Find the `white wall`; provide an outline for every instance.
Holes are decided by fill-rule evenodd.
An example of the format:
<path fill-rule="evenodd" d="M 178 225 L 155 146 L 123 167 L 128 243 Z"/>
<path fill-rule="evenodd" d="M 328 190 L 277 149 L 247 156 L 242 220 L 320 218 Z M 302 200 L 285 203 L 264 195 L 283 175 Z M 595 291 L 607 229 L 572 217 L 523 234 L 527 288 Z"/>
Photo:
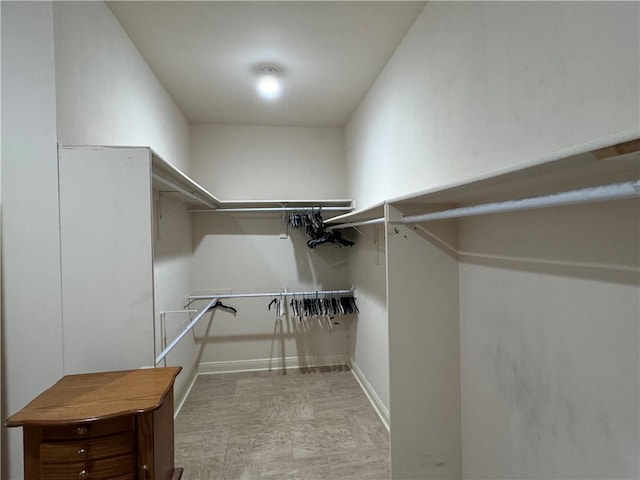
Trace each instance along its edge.
<path fill-rule="evenodd" d="M 353 338 L 353 357 L 354 369 L 366 379 L 366 386 L 382 417 L 389 423 L 389 359 L 386 275 L 386 251 L 384 226 L 360 226 L 362 233 L 354 236 L 357 245 L 350 254 L 348 263 L 349 273 L 349 280 L 357 289 L 357 299 L 360 312 L 356 334 Z"/>
<path fill-rule="evenodd" d="M 344 156 L 344 131 L 338 128 L 323 128 L 239 126 L 204 124 L 194 124 L 191 128 L 192 173 L 200 184 L 222 200 L 267 199 L 318 199 L 345 198 L 346 182 Z"/>
<path fill-rule="evenodd" d="M 638 42 L 639 6 L 637 2 L 618 3 L 608 2 L 428 2 L 424 9 L 347 125 L 346 133 L 349 191 L 361 207 L 378 201 L 537 160 L 553 152 L 617 133 L 640 130 L 639 46 Z"/>
<path fill-rule="evenodd" d="M 636 3 L 588 2 L 429 2 L 346 126 L 346 144 L 349 193 L 361 208 L 385 199 L 539 162 L 560 150 L 569 149 L 606 137 L 631 138 L 640 136 L 639 25 L 640 6 Z M 497 274 L 465 263 L 461 265 L 462 312 L 461 321 L 462 357 L 469 370 L 463 371 L 463 474 L 469 478 L 505 478 L 523 475 L 540 478 L 582 473 L 584 467 L 599 459 L 603 462 L 594 471 L 606 476 L 625 471 L 624 478 L 637 476 L 636 465 L 622 458 L 616 468 L 603 472 L 615 459 L 610 446 L 597 451 L 608 426 L 617 446 L 622 438 L 629 441 L 624 451 L 638 451 L 637 442 L 628 426 L 613 432 L 626 414 L 637 433 L 638 422 L 629 409 L 637 399 L 637 372 L 634 377 L 630 364 L 636 362 L 637 350 L 625 342 L 625 351 L 632 361 L 625 365 L 625 377 L 629 383 L 620 391 L 636 390 L 624 403 L 623 410 L 613 421 L 605 413 L 599 426 L 573 418 L 573 431 L 565 419 L 558 419 L 557 439 L 545 417 L 538 426 L 529 425 L 527 433 L 539 437 L 515 439 L 514 425 L 490 424 L 494 411 L 474 400 L 494 401 L 492 386 L 498 381 L 486 358 L 476 366 L 477 357 L 497 343 L 515 350 L 510 342 L 517 336 L 537 365 L 528 384 L 535 401 L 526 405 L 543 410 L 527 416 L 549 415 L 544 388 L 553 380 L 551 359 L 565 355 L 577 375 L 568 399 L 583 416 L 622 406 L 609 392 L 596 397 L 602 404 L 587 406 L 589 399 L 578 399 L 580 388 L 591 394 L 590 372 L 579 364 L 591 347 L 599 348 L 626 335 L 637 343 L 637 286 L 600 279 L 566 278 L 566 270 L 553 270 L 557 277 L 529 276 L 527 271 Z M 532 283 L 553 297 L 553 319 L 566 308 L 569 316 L 557 325 L 547 320 L 538 335 L 552 343 L 548 350 L 537 344 L 528 324 L 518 319 L 519 334 L 500 331 L 518 301 L 504 302 L 504 297 L 493 290 L 496 282 L 521 299 Z M 580 334 L 576 309 L 563 307 L 557 296 L 573 295 L 577 290 L 590 306 L 599 299 L 609 306 L 619 296 L 622 302 L 615 327 L 597 340 L 601 327 L 591 320 L 605 313 L 596 305 L 589 316 L 588 341 L 560 346 L 553 334 Z M 493 298 L 492 309 L 487 309 L 488 327 L 480 332 L 473 310 L 483 298 Z M 554 447 L 567 454 L 566 464 L 548 452 Z M 590 425 L 595 428 L 594 439 L 578 439 Z M 515 401 L 509 401 L 506 415 L 519 415 Z M 514 454 L 511 461 L 495 452 L 501 448 Z M 550 249 L 559 242 L 548 237 L 540 241 Z M 523 451 L 533 442 L 540 448 L 535 454 Z M 524 297 L 522 305 L 538 308 L 534 301 Z M 533 468 L 535 459 L 552 463 Z M 611 353 L 618 358 L 608 345 L 597 354 Z M 358 341 L 363 333 L 362 321 L 358 326 Z M 402 465 L 395 465 L 407 471 L 409 459 Z M 583 448 L 582 456 L 571 450 Z M 614 242 L 602 244 L 612 250 Z M 561 398 L 546 392 L 561 404 Z M 535 375 L 545 382 L 537 385 Z"/>
<path fill-rule="evenodd" d="M 209 290 L 232 289 L 231 293 L 276 292 L 286 286 L 290 291 L 349 288 L 347 277 L 347 263 L 350 252 L 347 247 L 339 249 L 332 245 L 322 245 L 313 250 L 306 246 L 306 237 L 301 231 L 293 231 L 288 238 L 281 239 L 282 221 L 281 216 L 212 214 L 199 214 L 194 219 L 194 289 Z M 335 363 L 346 363 L 350 355 L 349 333 L 352 320 L 340 321 L 341 325 L 309 323 L 310 329 L 304 332 L 305 325 L 291 318 L 283 324 L 285 336 L 274 335 L 275 313 L 266 309 L 271 298 L 229 300 L 225 303 L 238 309 L 237 317 L 218 309 L 211 323 L 208 319 L 201 321 L 197 330 L 197 341 L 200 345 L 199 359 L 200 363 L 269 359 L 274 367 L 282 367 L 282 358 L 292 357 L 304 365 Z M 290 360 L 285 365 L 294 366 Z M 219 368 L 212 365 L 209 369 Z"/>
<path fill-rule="evenodd" d="M 149 146 L 161 157 L 187 173 L 190 169 L 189 146 L 189 126 L 184 116 L 155 76 L 106 5 L 101 2 L 56 2 L 54 6 L 56 66 L 58 109 L 58 137 L 60 144 L 101 145 L 136 145 Z M 184 283 L 191 280 L 190 220 L 184 209 L 180 209 L 162 223 L 163 240 L 154 242 L 154 263 L 156 324 L 160 309 L 181 309 L 183 297 L 191 288 Z M 194 368 L 193 354 L 183 351 L 170 359 L 175 362 L 185 362 L 183 372 L 176 381 L 176 394 L 180 395 Z"/>
<path fill-rule="evenodd" d="M 3 419 L 21 408 L 42 390 L 52 385 L 63 374 L 58 209 L 56 135 L 56 114 L 52 6 L 44 2 L 2 2 L 2 170 L 3 213 L 2 244 L 3 392 Z M 2 429 L 9 442 L 3 442 L 3 478 L 14 480 L 22 478 L 22 431 L 17 429 Z"/>
<path fill-rule="evenodd" d="M 459 232 L 461 256 L 460 287 L 462 370 L 463 469 L 465 478 L 639 478 L 640 383 L 639 325 L 640 313 L 640 204 L 636 199 L 606 203 L 490 216 L 461 222 Z"/>
<path fill-rule="evenodd" d="M 193 126 L 191 134 L 192 171 L 200 183 L 223 200 L 242 199 L 310 199 L 345 198 L 343 130 L 323 128 L 255 127 L 202 124 Z M 348 288 L 347 262 L 350 251 L 325 244 L 312 251 L 305 244 L 306 238 L 301 231 L 292 230 L 287 238 L 279 238 L 285 230 L 281 215 L 247 214 L 197 214 L 193 216 L 194 268 L 193 285 L 196 290 L 231 289 L 234 293 L 279 291 L 284 286 L 291 290 Z M 315 329 L 311 332 L 300 332 L 297 319 L 284 323 L 285 336 L 274 335 L 275 315 L 266 309 L 270 299 L 257 298 L 226 302 L 240 310 L 236 318 L 223 311 L 217 311 L 212 322 L 202 322 L 197 332 L 201 362 L 223 362 L 244 360 L 273 359 L 272 366 L 282 366 L 282 357 L 310 358 L 310 362 L 324 363 L 349 358 L 349 330 Z"/>
<path fill-rule="evenodd" d="M 54 13 L 55 50 L 58 108 L 58 138 L 61 145 L 110 145 L 149 146 L 162 157 L 185 172 L 189 173 L 188 124 L 184 116 L 155 76 L 104 2 L 54 2 Z"/>
<path fill-rule="evenodd" d="M 391 475 L 394 480 L 433 479 L 462 479 L 460 397 L 460 338 L 458 285 L 459 281 L 457 257 L 421 231 L 409 225 L 386 224 L 389 333 L 391 427 L 390 431 Z M 430 232 L 450 245 L 455 246 L 457 232 L 454 224 L 449 222 L 436 228 L 430 226 Z M 389 206 L 389 220 L 396 220 L 401 213 L 412 214 L 411 210 Z"/>
<path fill-rule="evenodd" d="M 192 290 L 192 230 L 191 215 L 184 204 L 168 213 L 182 198 L 171 193 L 159 195 L 157 190 L 154 194 L 154 210 L 160 208 L 162 219 L 154 211 L 154 244 L 153 261 L 156 355 L 163 350 L 160 316 L 162 311 L 184 310 L 185 298 Z M 166 366 L 179 365 L 184 368 L 176 380 L 175 387 L 176 405 L 178 405 L 192 379 L 196 371 L 197 350 L 192 336 L 187 335 L 171 352 L 166 358 Z M 167 344 L 186 326 L 184 321 L 188 318 L 188 313 L 166 314 L 166 322 Z"/>
<path fill-rule="evenodd" d="M 64 372 L 63 363 L 60 278 L 60 251 L 58 225 L 57 158 L 56 143 L 75 144 L 148 145 L 167 160 L 185 171 L 189 171 L 188 124 L 103 2 L 2 2 L 2 92 L 3 230 L 3 300 L 3 390 L 6 400 L 3 404 L 3 416 L 14 412 L 45 388 L 53 384 Z M 3 478 L 22 479 L 22 443 L 19 428 L 6 432 L 9 442 L 3 442 Z M 185 262 L 178 269 L 191 268 Z"/>

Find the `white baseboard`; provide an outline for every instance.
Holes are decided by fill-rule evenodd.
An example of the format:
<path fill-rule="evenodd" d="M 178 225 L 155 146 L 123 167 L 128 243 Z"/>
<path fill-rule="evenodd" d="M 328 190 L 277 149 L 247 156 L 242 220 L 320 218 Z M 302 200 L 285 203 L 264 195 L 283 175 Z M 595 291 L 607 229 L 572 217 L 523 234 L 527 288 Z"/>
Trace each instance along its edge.
<path fill-rule="evenodd" d="M 387 408 L 383 403 L 380 398 L 356 363 L 352 360 L 349 365 L 354 376 L 367 396 L 370 402 L 388 431 L 390 423 L 389 418 L 389 412 Z"/>
<path fill-rule="evenodd" d="M 240 372 L 268 370 L 280 370 L 288 368 L 308 368 L 343 365 L 349 365 L 349 355 L 345 354 L 337 354 L 333 355 L 328 355 L 308 357 L 284 357 L 284 363 L 282 358 L 241 360 L 237 361 L 224 361 L 199 363 L 197 371 L 198 375 L 205 374 Z"/>

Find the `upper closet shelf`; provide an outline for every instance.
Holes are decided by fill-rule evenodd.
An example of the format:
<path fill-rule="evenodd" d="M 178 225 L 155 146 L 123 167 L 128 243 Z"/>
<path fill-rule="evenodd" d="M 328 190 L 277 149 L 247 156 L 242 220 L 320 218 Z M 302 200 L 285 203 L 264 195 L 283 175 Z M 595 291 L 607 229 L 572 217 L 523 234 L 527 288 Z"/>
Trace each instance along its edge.
<path fill-rule="evenodd" d="M 370 224 L 383 223 L 385 203 L 393 207 L 389 212 L 389 221 L 393 223 L 418 223 L 435 220 L 461 218 L 478 215 L 620 199 L 640 197 L 640 140 L 635 131 L 597 140 L 585 145 L 557 152 L 528 165 L 442 187 L 438 187 L 389 200 L 327 220 L 328 229 L 344 228 Z"/>
<path fill-rule="evenodd" d="M 211 208 L 218 208 L 222 202 L 201 186 L 186 175 L 176 167 L 159 157 L 156 153 L 152 151 L 152 176 L 154 183 L 160 184 L 158 189 L 178 192 L 186 196 L 189 200 L 189 205 L 205 206 Z"/>
<path fill-rule="evenodd" d="M 217 198 L 178 169 L 152 152 L 152 175 L 160 190 L 178 192 L 188 197 L 189 212 L 201 213 L 206 212 L 244 212 L 261 213 L 294 211 L 306 208 L 320 208 L 324 211 L 343 212 L 352 210 L 352 199 L 270 200 L 244 200 L 224 201 Z"/>
<path fill-rule="evenodd" d="M 637 198 L 640 194 L 640 139 L 636 138 L 612 144 L 610 137 L 579 148 L 558 152 L 554 155 L 526 167 L 491 175 L 441 188 L 433 189 L 394 199 L 388 202 L 393 208 L 390 212 L 389 222 L 419 223 L 437 220 L 454 219 L 496 213 L 501 213 L 629 198 Z"/>
<path fill-rule="evenodd" d="M 611 145 L 605 140 L 584 146 L 581 150 L 573 149 L 559 152 L 528 166 L 492 174 L 486 176 L 393 199 L 388 201 L 392 206 L 407 210 L 418 210 L 422 207 L 422 212 L 472 206 L 489 203 L 517 200 L 529 197 L 550 195 L 568 191 L 599 187 L 617 183 L 634 182 L 640 179 L 640 138 Z"/>
<path fill-rule="evenodd" d="M 284 199 L 282 200 L 247 200 L 221 201 L 216 209 L 193 209 L 189 212 L 200 213 L 212 212 L 221 213 L 227 212 L 234 213 L 276 212 L 300 211 L 306 209 L 321 209 L 321 211 L 342 212 L 352 210 L 352 199 L 328 199 L 288 200 Z"/>

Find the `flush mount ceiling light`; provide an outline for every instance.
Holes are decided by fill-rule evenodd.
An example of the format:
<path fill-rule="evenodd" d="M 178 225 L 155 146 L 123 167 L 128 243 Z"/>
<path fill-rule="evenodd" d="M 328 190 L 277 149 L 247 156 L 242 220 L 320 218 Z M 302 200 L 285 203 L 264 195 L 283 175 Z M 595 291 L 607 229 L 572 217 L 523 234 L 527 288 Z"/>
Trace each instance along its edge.
<path fill-rule="evenodd" d="M 257 82 L 256 88 L 261 97 L 268 99 L 274 99 L 280 96 L 281 92 L 281 83 L 278 74 L 278 70 L 272 66 L 266 66 L 261 69 L 261 72 Z"/>

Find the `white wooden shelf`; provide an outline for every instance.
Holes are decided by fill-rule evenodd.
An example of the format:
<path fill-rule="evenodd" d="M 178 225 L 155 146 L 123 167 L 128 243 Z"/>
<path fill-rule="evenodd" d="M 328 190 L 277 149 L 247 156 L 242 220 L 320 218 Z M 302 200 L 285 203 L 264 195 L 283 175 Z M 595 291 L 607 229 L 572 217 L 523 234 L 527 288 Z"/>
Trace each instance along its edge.
<path fill-rule="evenodd" d="M 321 207 L 333 212 L 352 211 L 352 199 L 276 199 L 254 200 L 236 200 L 224 201 L 219 199 L 175 166 L 163 159 L 148 146 L 61 146 L 61 148 L 69 150 L 79 149 L 84 150 L 98 150 L 127 151 L 143 150 L 151 153 L 151 175 L 154 189 L 166 193 L 174 193 L 183 197 L 190 212 L 229 212 L 240 209 L 261 213 L 271 212 L 275 209 Z"/>
<path fill-rule="evenodd" d="M 213 208 L 218 208 L 222 202 L 200 185 L 194 181 L 180 170 L 164 160 L 151 150 L 152 156 L 152 174 L 154 185 L 158 190 L 178 192 L 188 197 L 187 204 L 193 207 L 195 206 Z"/>
<path fill-rule="evenodd" d="M 386 201 L 396 207 L 410 209 L 414 206 L 441 206 L 445 208 L 461 207 L 483 203 L 496 202 L 554 193 L 622 182 L 637 181 L 640 177 L 640 139 L 609 147 L 580 152 L 570 151 L 557 152 L 554 156 L 531 165 L 499 172 L 445 186 L 414 193 Z M 626 148 L 616 148 L 625 144 Z M 627 150 L 632 150 L 627 153 L 619 153 Z"/>
<path fill-rule="evenodd" d="M 479 214 L 486 210 L 489 214 L 494 209 L 481 207 L 507 207 L 506 203 L 517 204 L 518 210 L 536 207 L 552 205 L 554 198 L 560 200 L 585 197 L 581 200 L 564 202 L 570 204 L 627 197 L 613 195 L 595 195 L 601 191 L 619 189 L 632 190 L 632 196 L 638 195 L 638 182 L 640 178 L 640 139 L 628 140 L 611 146 L 606 139 L 581 148 L 562 151 L 527 166 L 490 174 L 481 177 L 418 192 L 377 203 L 369 207 L 333 217 L 325 221 L 331 229 L 379 223 L 383 222 L 386 203 L 395 208 L 390 211 L 390 222 L 401 222 L 420 217 L 455 218 Z M 437 215 L 432 212 L 446 212 L 453 215 Z"/>
<path fill-rule="evenodd" d="M 275 199 L 253 200 L 220 200 L 177 168 L 164 160 L 152 151 L 152 172 L 155 184 L 160 191 L 173 191 L 188 196 L 186 203 L 190 207 L 189 211 L 194 213 L 213 212 L 229 212 L 242 210 L 263 213 L 274 211 L 274 209 L 320 207 L 338 211 L 351 211 L 353 203 L 351 199 Z"/>
<path fill-rule="evenodd" d="M 348 212 L 352 210 L 352 199 L 280 199 L 278 200 L 244 200 L 220 201 L 215 209 L 209 209 L 195 208 L 188 210 L 192 213 L 257 213 L 294 211 L 297 209 L 320 208 L 323 212 Z"/>

